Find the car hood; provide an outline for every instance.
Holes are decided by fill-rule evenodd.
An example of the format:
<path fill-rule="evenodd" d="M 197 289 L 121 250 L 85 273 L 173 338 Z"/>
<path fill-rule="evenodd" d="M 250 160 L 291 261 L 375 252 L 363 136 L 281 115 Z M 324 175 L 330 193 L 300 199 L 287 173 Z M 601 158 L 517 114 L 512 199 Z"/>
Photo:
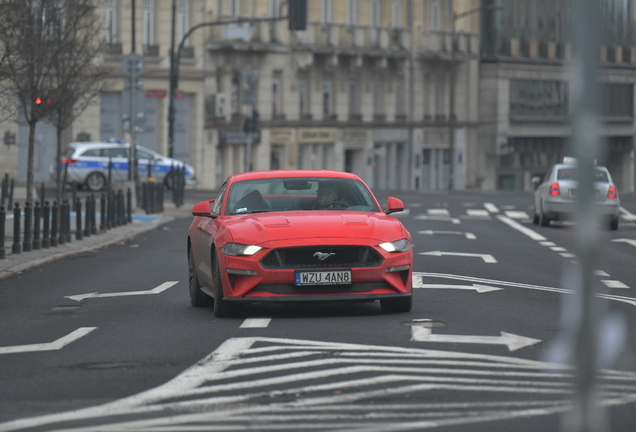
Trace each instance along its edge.
<path fill-rule="evenodd" d="M 353 212 L 337 212 L 326 210 L 322 211 L 281 213 L 261 213 L 237 216 L 232 216 L 226 224 L 235 242 L 246 244 L 257 244 L 270 241 L 296 239 L 333 238 L 357 238 L 374 239 L 382 242 L 400 240 L 408 235 L 400 221 L 383 213 Z"/>

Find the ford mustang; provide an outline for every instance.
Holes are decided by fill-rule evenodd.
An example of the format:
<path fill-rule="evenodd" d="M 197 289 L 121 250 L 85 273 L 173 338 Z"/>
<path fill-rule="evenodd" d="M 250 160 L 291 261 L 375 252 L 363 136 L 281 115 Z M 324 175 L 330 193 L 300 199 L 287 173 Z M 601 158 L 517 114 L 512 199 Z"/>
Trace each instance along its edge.
<path fill-rule="evenodd" d="M 190 303 L 194 306 L 212 306 L 216 317 L 233 316 L 241 304 L 269 302 L 352 301 L 379 301 L 383 312 L 409 312 L 412 307 L 412 273 L 413 257 L 411 236 L 399 220 L 389 214 L 404 210 L 403 201 L 389 196 L 385 212 L 367 185 L 355 174 L 325 170 L 289 170 L 277 171 L 248 172 L 231 176 L 220 188 L 216 198 L 198 203 L 191 209 L 194 219 L 189 227 L 187 243 Z"/>

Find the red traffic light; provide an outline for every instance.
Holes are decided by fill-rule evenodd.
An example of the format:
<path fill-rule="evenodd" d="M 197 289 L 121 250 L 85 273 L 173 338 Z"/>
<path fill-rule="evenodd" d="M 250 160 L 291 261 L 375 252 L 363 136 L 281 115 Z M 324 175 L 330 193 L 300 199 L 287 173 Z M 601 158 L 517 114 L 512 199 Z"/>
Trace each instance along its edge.
<path fill-rule="evenodd" d="M 52 100 L 50 98 L 46 98 L 45 102 L 47 103 L 45 104 L 50 106 L 52 104 Z"/>
<path fill-rule="evenodd" d="M 43 101 L 41 97 L 36 97 L 35 102 L 36 105 L 41 105 Z"/>

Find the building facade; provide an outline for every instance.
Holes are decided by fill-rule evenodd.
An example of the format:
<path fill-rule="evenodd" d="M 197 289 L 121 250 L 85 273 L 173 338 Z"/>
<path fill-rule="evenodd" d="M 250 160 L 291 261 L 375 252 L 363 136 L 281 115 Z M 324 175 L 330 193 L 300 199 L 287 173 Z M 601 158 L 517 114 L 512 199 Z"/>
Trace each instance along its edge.
<path fill-rule="evenodd" d="M 570 154 L 571 117 L 574 112 L 574 80 L 568 66 L 572 64 L 571 23 L 572 7 L 571 0 L 547 1 L 505 0 L 483 0 L 481 63 L 479 90 L 481 126 L 477 152 L 479 160 L 480 183 L 483 189 L 520 190 L 532 190 L 531 177 L 544 175 L 553 164 Z M 607 166 L 621 191 L 634 191 L 634 135 L 636 131 L 636 120 L 634 116 L 634 90 L 636 82 L 636 35 L 634 31 L 636 4 L 619 0 L 604 0 L 599 2 L 601 9 L 600 91 L 602 124 L 601 134 L 603 143 L 601 163 Z"/>

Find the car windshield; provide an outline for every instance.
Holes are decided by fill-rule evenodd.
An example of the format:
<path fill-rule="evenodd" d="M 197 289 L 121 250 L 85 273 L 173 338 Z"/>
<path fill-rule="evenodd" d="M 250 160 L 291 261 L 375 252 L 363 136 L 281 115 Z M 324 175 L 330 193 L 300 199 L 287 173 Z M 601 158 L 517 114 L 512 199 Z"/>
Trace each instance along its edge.
<path fill-rule="evenodd" d="M 321 210 L 380 211 L 372 195 L 362 182 L 352 179 L 347 179 L 323 177 L 287 178 L 274 178 L 240 181 L 233 184 L 229 190 L 228 201 L 225 214 L 229 215 L 265 212 L 274 212 L 296 210 Z"/>
<path fill-rule="evenodd" d="M 558 170 L 557 175 L 557 180 L 578 180 L 578 168 L 563 168 Z M 594 171 L 594 182 L 600 182 L 605 183 L 610 182 L 606 171 L 596 168 Z"/>

